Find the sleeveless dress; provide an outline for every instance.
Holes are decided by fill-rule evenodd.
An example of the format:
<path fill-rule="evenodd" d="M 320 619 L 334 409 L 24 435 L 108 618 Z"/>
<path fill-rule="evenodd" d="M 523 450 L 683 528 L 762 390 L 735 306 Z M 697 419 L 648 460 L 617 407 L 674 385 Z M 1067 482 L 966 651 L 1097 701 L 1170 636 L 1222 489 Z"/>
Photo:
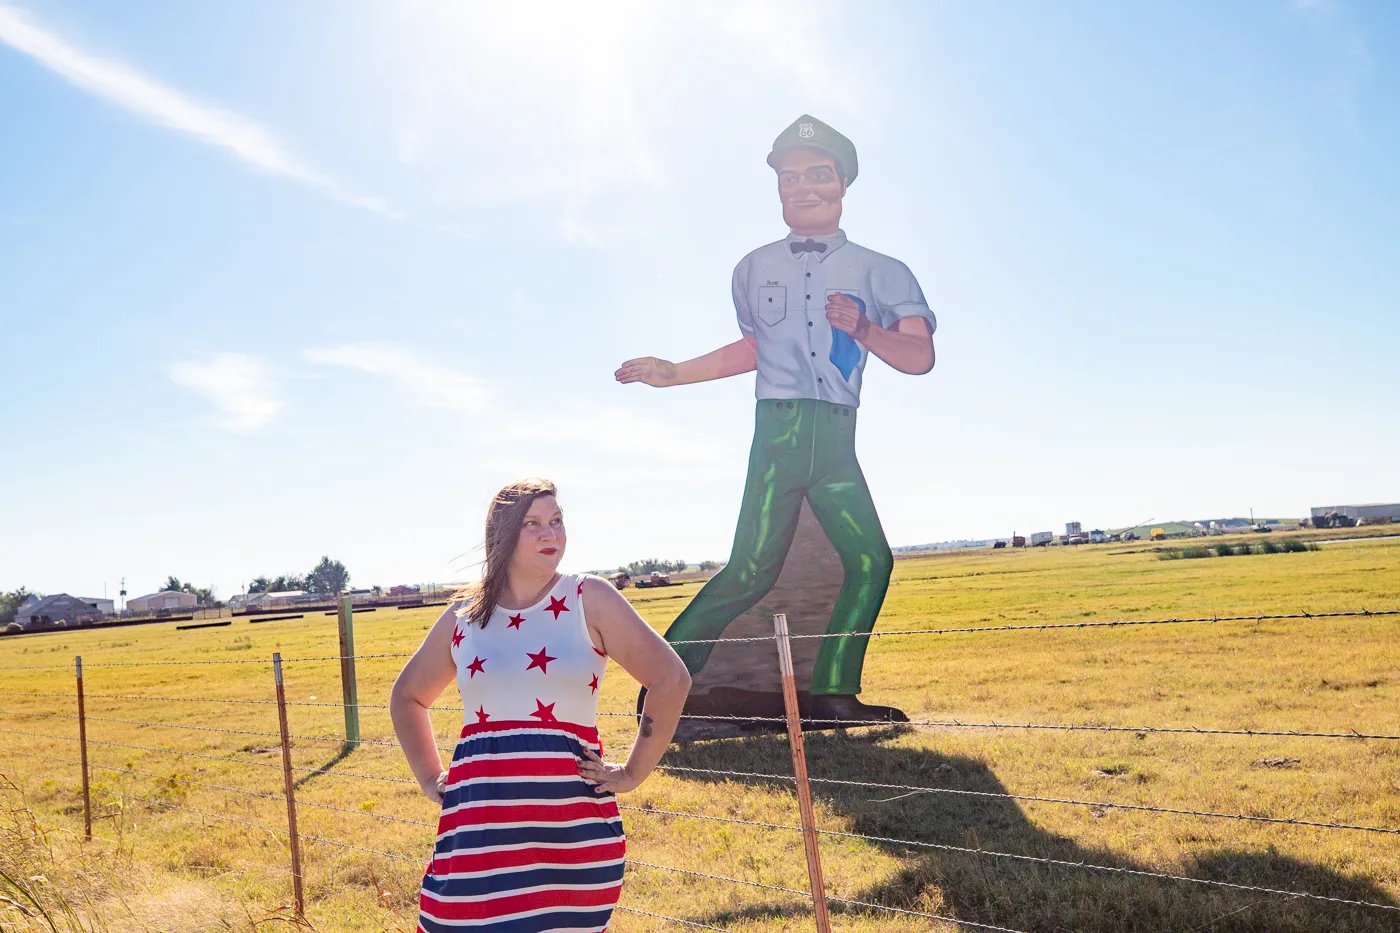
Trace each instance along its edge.
<path fill-rule="evenodd" d="M 551 930 L 602 933 L 621 894 L 626 839 L 614 795 L 598 793 L 576 773 L 586 747 L 602 755 L 596 724 L 597 700 L 608 660 L 590 641 L 582 602 L 583 574 L 564 574 L 540 602 L 524 610 L 496 609 L 484 629 L 460 618 L 453 633 L 451 650 L 466 720 L 450 766 L 434 852 L 420 891 L 419 933 L 544 933 Z"/>

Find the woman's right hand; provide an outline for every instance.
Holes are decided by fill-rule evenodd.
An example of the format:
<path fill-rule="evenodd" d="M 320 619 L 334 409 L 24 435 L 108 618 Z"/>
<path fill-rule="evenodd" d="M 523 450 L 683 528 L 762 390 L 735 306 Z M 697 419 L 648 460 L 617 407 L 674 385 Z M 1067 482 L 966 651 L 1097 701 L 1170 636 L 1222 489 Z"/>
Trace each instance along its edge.
<path fill-rule="evenodd" d="M 621 383 L 641 382 L 654 387 L 666 387 L 675 384 L 677 373 L 676 365 L 669 361 L 654 357 L 644 357 L 626 361 L 615 372 L 615 379 Z"/>
<path fill-rule="evenodd" d="M 445 791 L 448 775 L 448 771 L 441 771 L 430 784 L 422 786 L 423 793 L 440 806 L 443 802 L 445 797 Z"/>

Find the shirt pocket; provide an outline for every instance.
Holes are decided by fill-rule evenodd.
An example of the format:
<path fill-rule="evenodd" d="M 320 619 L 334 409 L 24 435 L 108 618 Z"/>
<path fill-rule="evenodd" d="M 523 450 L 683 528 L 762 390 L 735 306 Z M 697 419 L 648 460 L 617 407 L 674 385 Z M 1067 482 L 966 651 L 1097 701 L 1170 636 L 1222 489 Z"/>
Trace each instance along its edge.
<path fill-rule="evenodd" d="M 786 317 L 786 286 L 760 286 L 758 290 L 758 299 L 756 305 L 757 316 L 765 325 L 774 326 L 781 322 Z"/>

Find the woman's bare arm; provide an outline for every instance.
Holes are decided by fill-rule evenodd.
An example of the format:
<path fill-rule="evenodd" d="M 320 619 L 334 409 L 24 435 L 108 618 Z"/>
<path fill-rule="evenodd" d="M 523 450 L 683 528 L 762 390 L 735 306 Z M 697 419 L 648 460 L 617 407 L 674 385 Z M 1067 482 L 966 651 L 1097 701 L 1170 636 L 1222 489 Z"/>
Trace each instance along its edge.
<path fill-rule="evenodd" d="M 455 678 L 456 672 L 450 649 L 452 634 L 457 623 L 456 604 L 444 611 L 395 681 L 390 698 L 390 713 L 397 739 L 420 786 L 428 796 L 442 802 L 441 779 L 445 772 L 433 732 L 428 710 L 441 693 Z"/>
<path fill-rule="evenodd" d="M 584 582 L 584 606 L 591 633 L 603 643 L 596 645 L 648 689 L 638 733 L 624 767 L 608 766 L 595 756 L 580 765 L 580 773 L 597 783 L 601 791 L 624 792 L 635 788 L 650 774 L 660 760 L 671 740 L 691 685 L 691 678 L 684 664 L 669 644 L 645 623 L 628 601 L 606 580 L 588 576 Z"/>

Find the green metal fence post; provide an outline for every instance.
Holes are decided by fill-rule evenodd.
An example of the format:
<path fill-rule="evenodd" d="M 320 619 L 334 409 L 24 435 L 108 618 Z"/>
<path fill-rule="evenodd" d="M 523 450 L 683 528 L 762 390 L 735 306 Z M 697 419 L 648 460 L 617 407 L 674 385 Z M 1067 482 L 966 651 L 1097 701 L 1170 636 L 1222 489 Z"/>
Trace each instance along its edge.
<path fill-rule="evenodd" d="M 354 650 L 352 598 L 347 595 L 340 598 L 338 609 L 339 647 L 345 726 L 345 740 L 347 748 L 356 748 L 360 742 L 360 730 Z"/>

